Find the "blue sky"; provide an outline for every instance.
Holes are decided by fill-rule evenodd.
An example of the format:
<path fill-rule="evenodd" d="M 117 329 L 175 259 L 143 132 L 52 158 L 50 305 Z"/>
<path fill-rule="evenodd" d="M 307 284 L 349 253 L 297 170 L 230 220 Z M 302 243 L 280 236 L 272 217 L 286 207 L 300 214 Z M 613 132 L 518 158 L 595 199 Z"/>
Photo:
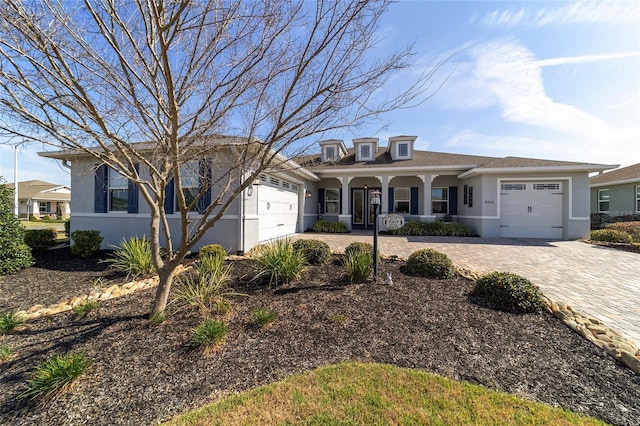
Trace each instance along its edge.
<path fill-rule="evenodd" d="M 494 156 L 515 156 L 623 165 L 640 162 L 640 1 L 561 2 L 401 1 L 392 5 L 380 28 L 378 48 L 383 51 L 415 42 L 416 68 L 393 79 L 391 88 L 414 78 L 436 60 L 455 55 L 436 77 L 440 83 L 451 72 L 440 90 L 417 107 L 389 113 L 383 118 L 390 124 L 381 131 L 379 123 L 350 132 L 324 135 L 349 141 L 354 137 L 377 136 L 384 145 L 389 135 L 418 135 L 417 149 Z M 69 184 L 69 176 L 56 161 L 38 158 L 35 153 L 43 146 L 30 146 L 19 151 L 19 180 L 40 179 L 62 184 Z M 9 181 L 13 181 L 13 150 L 0 145 L 0 175 Z"/>

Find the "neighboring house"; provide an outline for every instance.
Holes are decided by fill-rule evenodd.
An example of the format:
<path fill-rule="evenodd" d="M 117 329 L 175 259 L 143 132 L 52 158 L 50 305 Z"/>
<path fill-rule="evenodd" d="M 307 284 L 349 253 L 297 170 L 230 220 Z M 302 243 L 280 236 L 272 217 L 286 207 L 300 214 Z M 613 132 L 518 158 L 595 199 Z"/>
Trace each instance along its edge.
<path fill-rule="evenodd" d="M 591 213 L 604 213 L 614 215 L 619 215 L 636 213 L 640 213 L 640 163 L 626 167 L 617 169 L 595 176 L 590 179 L 591 193 Z"/>
<path fill-rule="evenodd" d="M 372 190 L 381 191 L 381 215 L 398 212 L 408 220 L 432 221 L 446 219 L 468 224 L 481 237 L 500 237 L 566 239 L 582 238 L 589 235 L 589 173 L 616 168 L 608 165 L 508 157 L 500 158 L 421 151 L 414 149 L 415 136 L 398 136 L 390 138 L 386 147 L 381 147 L 377 138 L 353 139 L 354 148 L 348 150 L 342 140 L 320 140 L 320 154 L 280 161 L 282 166 L 261 174 L 255 183 L 241 194 L 219 222 L 194 249 L 206 244 L 219 243 L 232 252 L 245 252 L 262 242 L 308 229 L 318 219 L 344 222 L 349 229 L 368 228 L 373 225 L 373 213 L 370 202 Z M 71 162 L 72 188 L 83 188 L 74 192 L 72 229 L 97 229 L 105 238 L 103 245 L 118 244 L 124 238 L 148 233 L 149 215 L 146 205 L 139 203 L 135 186 L 120 178 L 86 154 L 62 152 L 40 154 Z M 169 225 L 177 242 L 179 217 L 171 214 L 175 207 L 175 196 L 168 186 L 165 209 L 169 214 Z M 203 157 L 204 166 L 221 169 Z M 188 179 L 189 171 L 182 173 Z"/>
<path fill-rule="evenodd" d="M 37 218 L 47 216 L 53 218 L 61 218 L 66 219 L 70 217 L 71 211 L 71 192 L 70 187 L 50 183 L 38 180 L 30 180 L 18 182 L 18 192 L 19 214 L 19 218 L 27 218 L 27 215 Z M 13 182 L 6 185 L 12 189 L 16 188 Z M 14 208 L 12 199 L 12 208 Z"/>

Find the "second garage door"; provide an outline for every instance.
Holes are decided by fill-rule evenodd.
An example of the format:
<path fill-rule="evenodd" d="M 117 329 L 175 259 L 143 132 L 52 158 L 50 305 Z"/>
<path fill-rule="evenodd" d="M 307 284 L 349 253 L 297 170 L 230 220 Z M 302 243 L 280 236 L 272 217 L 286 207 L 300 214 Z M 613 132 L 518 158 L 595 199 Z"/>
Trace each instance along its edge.
<path fill-rule="evenodd" d="M 260 186 L 258 194 L 259 236 L 259 241 L 262 242 L 296 233 L 298 214 L 298 204 L 297 185 L 275 178 L 269 177 L 268 184 L 264 184 Z"/>
<path fill-rule="evenodd" d="M 563 198 L 562 187 L 562 182 L 502 182 L 501 186 L 500 199 L 500 231 L 502 237 L 519 238 L 529 238 L 562 239 L 563 233 L 562 202 Z"/>

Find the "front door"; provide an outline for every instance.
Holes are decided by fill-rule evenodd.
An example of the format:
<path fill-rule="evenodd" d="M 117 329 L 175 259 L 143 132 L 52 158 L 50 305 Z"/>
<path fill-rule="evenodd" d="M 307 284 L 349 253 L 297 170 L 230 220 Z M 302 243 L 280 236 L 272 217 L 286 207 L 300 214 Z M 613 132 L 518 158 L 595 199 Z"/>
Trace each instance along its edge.
<path fill-rule="evenodd" d="M 374 221 L 374 212 L 373 207 L 371 204 L 371 193 L 376 190 L 380 191 L 379 188 L 359 188 L 355 189 L 352 189 L 352 228 L 368 228 L 373 227 Z"/>

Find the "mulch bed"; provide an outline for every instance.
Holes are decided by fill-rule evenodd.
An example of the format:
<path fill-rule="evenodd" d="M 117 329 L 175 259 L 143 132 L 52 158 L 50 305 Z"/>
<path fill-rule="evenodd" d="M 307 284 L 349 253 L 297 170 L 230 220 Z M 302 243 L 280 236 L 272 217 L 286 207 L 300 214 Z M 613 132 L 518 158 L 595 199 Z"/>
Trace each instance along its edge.
<path fill-rule="evenodd" d="M 209 356 L 189 347 L 190 331 L 200 320 L 198 313 L 170 304 L 168 321 L 156 327 L 147 321 L 154 289 L 99 303 L 99 308 L 81 320 L 69 312 L 33 321 L 15 334 L 0 338 L 0 345 L 9 345 L 16 355 L 0 365 L 0 424 L 154 424 L 210 401 L 324 365 L 345 361 L 379 362 L 426 370 L 594 416 L 611 423 L 622 425 L 640 424 L 640 377 L 549 315 L 518 315 L 493 310 L 469 295 L 473 283 L 461 278 L 439 281 L 403 275 L 401 261 L 385 260 L 379 270 L 392 273 L 394 285 L 346 283 L 339 259 L 335 256 L 323 266 L 310 268 L 297 283 L 273 290 L 248 284 L 255 264 L 250 260 L 233 260 L 235 288 L 248 296 L 234 298 L 232 312 L 226 319 L 230 329 L 225 342 Z M 0 279 L 0 313 L 12 306 L 53 303 L 93 289 L 95 278 L 110 274 L 95 260 L 81 261 L 63 249 L 46 254 L 50 261 Z M 40 405 L 17 400 L 16 396 L 24 390 L 29 370 L 50 356 L 69 351 L 84 351 L 94 360 L 89 374 L 77 382 L 72 390 Z M 265 329 L 259 329 L 250 322 L 252 311 L 264 307 L 277 312 L 278 322 Z"/>

